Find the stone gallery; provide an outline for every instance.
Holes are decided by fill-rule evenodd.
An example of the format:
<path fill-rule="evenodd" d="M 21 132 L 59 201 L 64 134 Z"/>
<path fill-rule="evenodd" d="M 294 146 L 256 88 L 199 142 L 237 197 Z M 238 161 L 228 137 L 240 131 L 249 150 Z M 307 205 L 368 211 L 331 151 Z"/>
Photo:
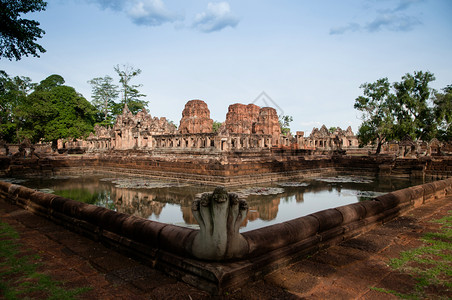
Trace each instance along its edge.
<path fill-rule="evenodd" d="M 191 100 L 186 103 L 178 129 L 164 117 L 160 118 L 153 117 L 144 109 L 134 116 L 126 105 L 112 128 L 96 126 L 94 131 L 86 140 L 66 141 L 60 140 L 58 144 L 59 149 L 73 150 L 78 149 L 89 152 L 112 150 L 127 150 L 131 149 L 140 150 L 165 149 L 206 149 L 221 151 L 255 149 L 268 149 L 276 147 L 289 147 L 298 149 L 323 149 L 327 150 L 357 147 L 358 141 L 350 127 L 344 131 L 338 128 L 332 133 L 324 126 L 320 129 L 314 128 L 310 137 L 305 138 L 304 133 L 298 131 L 295 137 L 283 135 L 280 128 L 279 120 L 276 110 L 270 107 L 262 107 L 252 104 L 245 105 L 237 103 L 229 106 L 225 121 L 214 133 L 213 124 L 207 104 L 201 100 Z"/>

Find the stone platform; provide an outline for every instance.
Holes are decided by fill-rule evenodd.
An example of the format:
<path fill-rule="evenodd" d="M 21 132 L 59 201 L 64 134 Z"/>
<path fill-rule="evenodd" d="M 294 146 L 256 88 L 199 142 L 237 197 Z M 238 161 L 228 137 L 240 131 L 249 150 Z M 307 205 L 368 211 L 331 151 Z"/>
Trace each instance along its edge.
<path fill-rule="evenodd" d="M 306 150 L 280 150 L 276 149 L 263 151 L 236 151 L 226 152 L 204 151 L 190 151 L 186 150 L 177 152 L 171 151 L 116 151 L 106 154 L 72 155 L 51 155 L 38 158 L 17 158 L 0 156 L 0 176 L 11 177 L 29 175 L 42 175 L 46 176 L 61 175 L 73 173 L 80 174 L 96 171 L 119 173 L 126 175 L 168 179 L 214 186 L 233 186 L 281 181 L 299 180 L 339 172 L 377 176 L 423 177 L 435 180 L 452 177 L 452 157 L 425 157 L 417 159 L 398 159 L 388 156 L 354 156 L 336 155 L 330 151 L 324 155 Z"/>
<path fill-rule="evenodd" d="M 254 282 L 235 290 L 226 291 L 217 297 L 221 299 L 397 299 L 396 296 L 380 292 L 372 287 L 386 289 L 401 293 L 407 293 L 414 290 L 416 282 L 410 275 L 390 268 L 387 264 L 390 258 L 399 257 L 400 252 L 418 247 L 423 243 L 418 239 L 425 233 L 438 231 L 440 224 L 429 222 L 447 215 L 452 209 L 452 196 L 436 199 L 409 211 L 395 219 L 361 235 L 319 252 L 307 258 L 300 259 L 285 267 L 277 270 Z M 82 299 L 211 299 L 209 294 L 168 276 L 100 244 L 70 231 L 44 218 L 40 217 L 0 199 L 0 221 L 10 224 L 19 234 L 23 254 L 39 254 L 41 266 L 39 272 L 51 275 L 53 279 L 64 282 L 65 288 L 73 288 L 91 286 L 92 290 L 82 295 Z M 428 290 L 427 297 L 432 298 L 452 298 L 452 292 L 437 288 Z"/>

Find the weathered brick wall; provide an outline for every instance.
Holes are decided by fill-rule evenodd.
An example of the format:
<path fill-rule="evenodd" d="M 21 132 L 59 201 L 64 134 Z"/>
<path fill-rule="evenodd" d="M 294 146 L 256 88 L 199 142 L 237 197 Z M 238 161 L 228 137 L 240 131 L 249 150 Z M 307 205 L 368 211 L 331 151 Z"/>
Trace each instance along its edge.
<path fill-rule="evenodd" d="M 22 158 L 0 157 L 0 175 L 16 176 L 30 174 L 56 174 L 68 172 L 85 172 L 91 170 L 126 173 L 144 176 L 160 176 L 166 178 L 175 178 L 187 181 L 229 185 L 297 179 L 309 177 L 323 173 L 342 172 L 364 173 L 383 176 L 426 177 L 436 180 L 452 177 L 452 157 L 408 159 L 395 159 L 391 157 L 379 156 L 346 156 L 314 155 L 308 150 L 284 150 L 278 149 L 263 151 L 217 152 L 201 151 L 182 151 L 176 154 L 163 151 L 136 152 L 130 151 L 116 151 L 106 155 L 60 156 L 49 156 L 41 158 Z"/>

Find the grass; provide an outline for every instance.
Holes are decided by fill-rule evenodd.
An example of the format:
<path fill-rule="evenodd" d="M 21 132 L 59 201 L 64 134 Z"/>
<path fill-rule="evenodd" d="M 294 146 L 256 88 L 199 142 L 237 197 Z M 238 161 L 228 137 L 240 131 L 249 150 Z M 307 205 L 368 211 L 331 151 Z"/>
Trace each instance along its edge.
<path fill-rule="evenodd" d="M 36 271 L 39 264 L 35 261 L 39 259 L 39 255 L 25 255 L 19 250 L 24 247 L 18 242 L 19 238 L 19 234 L 9 225 L 0 221 L 0 298 L 9 299 L 30 299 L 34 298 L 45 299 L 76 299 L 76 296 L 81 294 L 91 289 L 86 287 L 74 289 L 65 289 L 63 283 L 54 280 L 49 276 Z"/>
<path fill-rule="evenodd" d="M 429 294 L 428 290 L 443 291 L 438 294 L 442 294 L 452 293 L 452 211 L 449 211 L 447 216 L 440 219 L 431 221 L 441 225 L 439 232 L 432 232 L 424 234 L 422 238 L 423 245 L 418 248 L 402 252 L 399 258 L 395 258 L 390 260 L 389 264 L 392 268 L 410 275 L 416 280 L 416 284 L 413 290 L 410 294 L 402 294 L 395 291 L 381 288 L 371 288 L 377 291 L 394 295 L 400 298 L 409 299 L 424 299 L 433 297 Z M 442 297 L 435 294 L 438 298 L 447 298 L 446 296 Z"/>

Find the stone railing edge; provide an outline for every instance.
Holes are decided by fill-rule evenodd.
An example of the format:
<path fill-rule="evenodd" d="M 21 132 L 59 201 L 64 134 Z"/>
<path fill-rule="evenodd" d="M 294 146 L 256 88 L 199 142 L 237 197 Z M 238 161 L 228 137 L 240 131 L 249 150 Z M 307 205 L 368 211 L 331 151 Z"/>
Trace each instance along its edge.
<path fill-rule="evenodd" d="M 185 281 L 198 287 L 215 293 L 227 287 L 240 285 L 247 281 L 238 280 L 233 266 L 238 266 L 237 273 L 245 272 L 251 277 L 255 274 L 264 274 L 296 258 L 325 248 L 368 230 L 377 224 L 386 222 L 409 210 L 437 198 L 452 194 L 452 178 L 449 178 L 392 192 L 369 200 L 317 212 L 306 216 L 241 234 L 246 242 L 247 246 L 244 251 L 239 251 L 239 256 L 222 262 L 210 262 L 193 256 L 193 242 L 200 231 L 152 221 L 54 195 L 41 192 L 18 185 L 0 181 L 0 198 L 24 208 L 34 213 L 45 217 L 72 230 L 109 245 L 123 252 L 132 254 L 136 257 Z M 186 272 L 192 275 L 185 276 Z"/>
<path fill-rule="evenodd" d="M 376 197 L 370 200 L 324 210 L 302 217 L 281 223 L 246 232 L 242 234 L 248 242 L 249 246 L 248 258 L 258 256 L 293 244 L 297 244 L 304 240 L 309 241 L 315 239 L 319 243 L 325 244 L 330 240 L 334 239 L 338 242 L 352 235 L 356 235 L 364 231 L 366 227 L 374 224 L 386 222 L 390 220 L 411 208 L 417 207 L 436 198 L 440 198 L 452 193 L 452 178 L 442 180 L 402 189 Z M 309 246 L 312 246 L 310 241 Z"/>

